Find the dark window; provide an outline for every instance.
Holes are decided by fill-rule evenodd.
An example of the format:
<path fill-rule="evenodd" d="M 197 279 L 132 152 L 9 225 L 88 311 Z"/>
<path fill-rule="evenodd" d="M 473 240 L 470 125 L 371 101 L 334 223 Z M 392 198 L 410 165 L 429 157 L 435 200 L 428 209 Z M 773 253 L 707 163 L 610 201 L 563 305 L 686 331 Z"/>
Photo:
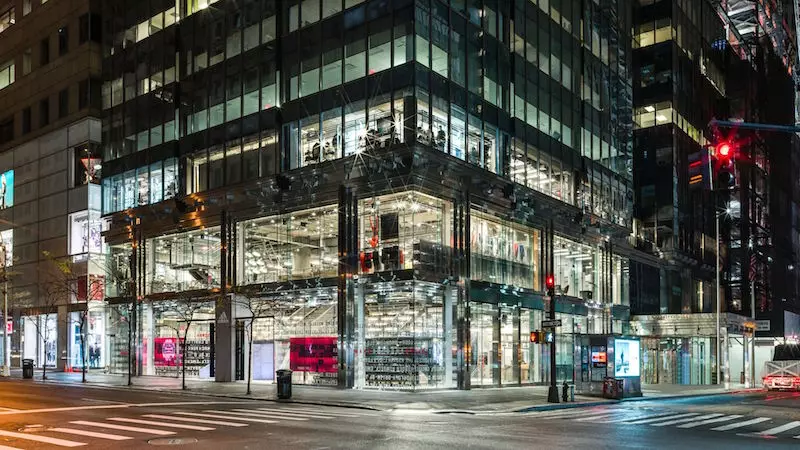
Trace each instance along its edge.
<path fill-rule="evenodd" d="M 31 109 L 32 108 L 28 107 L 23 110 L 22 115 L 22 133 L 25 134 L 31 132 Z"/>
<path fill-rule="evenodd" d="M 4 144 L 13 140 L 14 136 L 14 125 L 13 116 L 0 122 L 0 144 Z"/>
<path fill-rule="evenodd" d="M 101 33 L 101 16 L 94 13 L 88 13 L 81 16 L 79 20 L 79 43 L 82 44 L 88 41 L 99 43 L 101 43 L 102 38 Z"/>
<path fill-rule="evenodd" d="M 49 63 L 49 38 L 46 38 L 41 41 L 40 46 L 40 65 L 45 65 Z"/>
<path fill-rule="evenodd" d="M 59 119 L 67 116 L 69 112 L 69 89 L 67 88 L 59 92 L 59 98 L 58 109 Z"/>
<path fill-rule="evenodd" d="M 59 55 L 62 56 L 68 52 L 69 42 L 68 30 L 67 26 L 62 26 L 58 31 L 58 35 Z"/>
<path fill-rule="evenodd" d="M 40 126 L 44 127 L 44 126 L 48 125 L 49 121 L 49 99 L 45 98 L 46 99 L 41 100 L 39 105 L 40 121 Z"/>

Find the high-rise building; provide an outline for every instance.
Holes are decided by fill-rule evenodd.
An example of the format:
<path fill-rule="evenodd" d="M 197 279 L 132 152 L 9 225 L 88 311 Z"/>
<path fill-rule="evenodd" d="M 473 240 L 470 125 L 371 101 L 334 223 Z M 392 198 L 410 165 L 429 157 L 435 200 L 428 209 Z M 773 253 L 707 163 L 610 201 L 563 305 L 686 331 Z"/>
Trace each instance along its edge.
<path fill-rule="evenodd" d="M 9 347 L 12 365 L 18 366 L 22 355 L 33 360 L 37 366 L 46 365 L 65 370 L 80 360 L 80 345 L 68 345 L 80 339 L 80 318 L 85 316 L 89 299 L 90 257 L 102 256 L 100 187 L 101 89 L 101 22 L 96 2 L 88 1 L 0 0 L 0 232 L 8 290 L 9 314 L 13 329 Z M 68 283 L 55 261 L 69 261 L 72 272 L 68 286 L 53 287 L 53 283 Z M 91 326 L 83 329 L 93 342 L 105 332 Z M 103 307 L 90 315 L 104 316 Z"/>
<path fill-rule="evenodd" d="M 295 382 L 356 387 L 418 388 L 517 385 L 548 380 L 550 351 L 528 341 L 544 317 L 543 278 L 552 258 L 557 288 L 557 379 L 573 378 L 573 335 L 620 331 L 629 313 L 629 265 L 634 261 L 640 273 L 658 271 L 659 260 L 630 246 L 632 199 L 632 113 L 630 9 L 625 1 L 364 0 L 206 0 L 134 2 L 103 1 L 105 46 L 103 64 L 103 213 L 109 219 L 107 277 L 109 300 L 107 364 L 112 371 L 127 371 L 125 326 L 134 326 L 138 374 L 170 374 L 183 351 L 190 375 L 225 382 L 246 377 L 249 327 L 253 326 L 253 377 L 270 380 L 275 369 L 291 368 Z M 646 295 L 651 286 L 640 286 L 635 296 Z"/>
<path fill-rule="evenodd" d="M 649 282 L 656 285 L 660 279 L 660 291 L 631 303 L 632 333 L 642 336 L 646 356 L 642 382 L 651 383 L 705 384 L 726 381 L 755 383 L 764 360 L 771 358 L 771 338 L 753 348 L 753 330 L 759 322 L 758 336 L 784 338 L 784 309 L 796 304 L 797 274 L 795 270 L 797 226 L 791 215 L 797 208 L 796 186 L 792 186 L 791 175 L 796 151 L 789 133 L 754 131 L 744 126 L 722 127 L 708 125 L 713 120 L 793 125 L 795 90 L 792 74 L 796 61 L 796 43 L 790 2 L 732 1 L 642 0 L 635 3 L 634 70 L 634 176 L 637 236 L 653 244 L 666 261 L 659 275 L 651 270 Z M 715 149 L 722 144 L 730 146 L 734 179 L 724 185 L 718 175 L 722 158 L 715 158 Z M 720 312 L 717 318 L 717 247 L 720 255 Z"/>

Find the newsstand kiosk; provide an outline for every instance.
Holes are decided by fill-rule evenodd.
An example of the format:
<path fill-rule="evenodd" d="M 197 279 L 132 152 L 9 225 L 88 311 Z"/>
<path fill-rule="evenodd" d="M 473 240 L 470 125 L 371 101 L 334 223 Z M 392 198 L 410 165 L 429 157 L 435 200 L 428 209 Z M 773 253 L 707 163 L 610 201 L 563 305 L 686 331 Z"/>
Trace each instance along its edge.
<path fill-rule="evenodd" d="M 641 397 L 641 364 L 640 339 L 615 335 L 577 335 L 575 345 L 575 382 L 576 394 L 620 399 L 631 397 Z"/>

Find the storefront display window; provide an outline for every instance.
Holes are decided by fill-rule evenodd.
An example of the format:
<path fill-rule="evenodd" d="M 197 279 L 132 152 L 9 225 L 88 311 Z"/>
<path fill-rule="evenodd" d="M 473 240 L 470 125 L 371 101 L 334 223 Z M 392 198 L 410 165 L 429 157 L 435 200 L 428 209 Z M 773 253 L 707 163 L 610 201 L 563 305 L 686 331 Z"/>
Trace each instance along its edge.
<path fill-rule="evenodd" d="M 470 306 L 470 343 L 468 351 L 468 362 L 470 369 L 471 386 L 496 386 L 500 384 L 500 364 L 498 359 L 500 342 L 499 315 L 497 305 L 491 304 L 475 304 Z"/>
<path fill-rule="evenodd" d="M 575 297 L 599 299 L 599 286 L 595 280 L 597 265 L 595 259 L 599 257 L 599 251 L 589 246 L 571 241 L 555 236 L 554 251 L 555 273 L 556 285 L 561 287 L 559 293 Z"/>
<path fill-rule="evenodd" d="M 58 335 L 57 318 L 57 314 L 44 314 L 46 315 L 27 316 L 23 316 L 23 339 L 22 346 L 24 359 L 33 359 L 35 366 L 40 367 L 47 364 L 47 367 L 55 367 L 57 354 L 57 341 Z"/>
<path fill-rule="evenodd" d="M 335 277 L 338 272 L 338 209 L 334 206 L 330 206 L 247 221 L 242 226 L 244 238 L 244 278 L 246 284 L 274 282 L 317 277 Z"/>
<path fill-rule="evenodd" d="M 253 378 L 257 380 L 273 380 L 275 370 L 286 369 L 293 370 L 293 383 L 334 386 L 338 383 L 338 342 L 337 295 L 335 287 L 270 293 L 247 301 L 261 303 L 252 310 L 269 311 L 268 317 L 256 318 L 253 325 Z"/>
<path fill-rule="evenodd" d="M 539 231 L 525 226 L 503 221 L 472 209 L 470 234 L 471 244 L 471 275 L 473 279 L 531 289 L 539 289 L 539 248 L 540 244 Z"/>
<path fill-rule="evenodd" d="M 178 292 L 195 289 L 206 289 L 219 287 L 220 267 L 220 234 L 218 226 L 208 229 L 170 235 L 148 240 L 146 247 L 148 263 L 146 264 L 148 293 L 169 292 Z"/>
<path fill-rule="evenodd" d="M 102 229 L 102 222 L 99 212 L 89 211 L 84 211 L 70 215 L 70 225 L 69 246 L 70 254 L 74 256 L 79 255 L 87 256 L 86 253 L 98 254 L 103 252 L 103 240 L 101 235 Z"/>
<path fill-rule="evenodd" d="M 418 268 L 426 270 L 436 270 L 446 250 L 442 245 L 450 242 L 448 203 L 436 198 L 415 192 L 406 192 L 361 200 L 359 204 L 361 241 L 359 246 L 361 250 L 359 257 L 361 273 L 372 273 L 393 270 L 412 269 L 416 263 Z"/>

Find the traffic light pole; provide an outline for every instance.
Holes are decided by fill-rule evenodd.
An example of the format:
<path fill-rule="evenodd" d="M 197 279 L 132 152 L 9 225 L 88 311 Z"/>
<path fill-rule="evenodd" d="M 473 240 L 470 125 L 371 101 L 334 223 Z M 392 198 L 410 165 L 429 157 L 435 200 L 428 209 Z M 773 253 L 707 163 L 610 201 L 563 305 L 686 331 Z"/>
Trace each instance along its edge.
<path fill-rule="evenodd" d="M 556 327 L 552 327 L 552 340 L 550 343 L 550 385 L 548 393 L 548 403 L 559 403 L 558 389 L 556 383 Z M 552 219 L 550 219 L 548 233 L 548 261 L 547 263 L 548 269 L 546 273 L 554 276 L 554 224 Z M 556 299 L 554 288 L 550 299 L 549 312 L 549 317 L 552 321 L 556 319 Z"/>

